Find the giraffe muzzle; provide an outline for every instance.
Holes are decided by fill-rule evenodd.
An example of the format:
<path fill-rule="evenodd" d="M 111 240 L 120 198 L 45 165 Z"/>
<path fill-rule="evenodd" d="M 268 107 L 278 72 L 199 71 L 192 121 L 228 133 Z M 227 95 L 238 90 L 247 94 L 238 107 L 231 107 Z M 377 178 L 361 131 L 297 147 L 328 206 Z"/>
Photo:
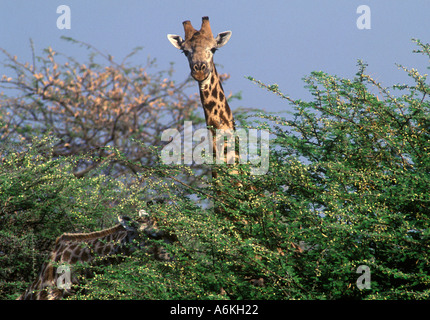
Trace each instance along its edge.
<path fill-rule="evenodd" d="M 198 81 L 204 81 L 208 77 L 210 73 L 210 69 L 206 63 L 202 62 L 197 62 L 199 63 L 195 63 L 192 67 L 192 71 L 191 74 L 194 79 Z"/>

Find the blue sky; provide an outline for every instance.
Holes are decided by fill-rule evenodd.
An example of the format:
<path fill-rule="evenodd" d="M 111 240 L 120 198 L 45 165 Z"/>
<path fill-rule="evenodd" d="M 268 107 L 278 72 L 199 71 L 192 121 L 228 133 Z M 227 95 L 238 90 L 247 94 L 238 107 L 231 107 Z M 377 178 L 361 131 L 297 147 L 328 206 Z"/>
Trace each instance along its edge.
<path fill-rule="evenodd" d="M 85 63 L 88 54 L 84 49 L 60 39 L 62 35 L 90 43 L 102 51 L 111 54 L 120 62 L 134 47 L 141 46 L 145 48 L 131 61 L 144 64 L 148 56 L 156 58 L 158 70 L 167 69 L 170 62 L 174 62 L 176 71 L 174 78 L 180 81 L 188 76 L 189 68 L 185 57 L 167 41 L 166 34 L 171 33 L 183 35 L 182 21 L 190 20 L 196 28 L 200 28 L 201 16 L 209 16 L 214 34 L 227 30 L 234 32 L 230 42 L 216 53 L 214 61 L 222 66 L 219 71 L 229 73 L 232 77 L 224 86 L 225 91 L 235 93 L 241 91 L 243 100 L 231 103 L 232 109 L 243 107 L 261 108 L 269 111 L 280 112 L 292 109 L 287 102 L 261 89 L 244 77 L 252 76 L 269 84 L 277 83 L 284 93 L 294 98 L 311 99 L 301 78 L 316 70 L 320 70 L 343 77 L 351 78 L 355 76 L 357 59 L 362 59 L 369 64 L 368 71 L 373 77 L 387 86 L 408 81 L 407 75 L 396 67 L 395 62 L 416 68 L 426 74 L 428 62 L 424 56 L 411 53 L 415 47 L 410 38 L 418 38 L 426 43 L 430 42 L 430 0 L 403 1 L 399 0 L 272 0 L 261 1 L 239 0 L 193 0 L 187 1 L 159 0 L 91 0 L 42 0 L 35 1 L 13 0 L 1 0 L 0 5 L 0 46 L 21 60 L 30 61 L 29 38 L 33 39 L 38 54 L 49 45 L 55 50 L 67 54 Z M 61 30 L 56 27 L 58 15 L 56 11 L 59 5 L 68 5 L 71 10 L 71 30 Z M 360 15 L 356 12 L 359 5 L 368 5 L 371 11 L 371 30 L 358 30 L 356 22 Z M 1 75 L 5 71 L 0 67 Z"/>

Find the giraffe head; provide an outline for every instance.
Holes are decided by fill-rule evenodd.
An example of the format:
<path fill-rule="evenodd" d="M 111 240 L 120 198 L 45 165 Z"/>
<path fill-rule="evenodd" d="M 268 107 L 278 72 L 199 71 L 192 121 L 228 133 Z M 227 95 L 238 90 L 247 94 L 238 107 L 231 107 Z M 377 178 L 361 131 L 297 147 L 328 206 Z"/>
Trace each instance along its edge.
<path fill-rule="evenodd" d="M 230 31 L 221 32 L 214 38 L 211 29 L 208 17 L 203 17 L 201 27 L 199 31 L 195 30 L 190 21 L 184 21 L 183 23 L 185 34 L 185 40 L 181 37 L 177 35 L 169 34 L 167 36 L 170 42 L 178 49 L 183 51 L 187 58 L 191 69 L 191 76 L 196 80 L 200 82 L 206 80 L 214 69 L 213 58 L 215 51 L 225 45 L 230 39 L 232 32 Z"/>
<path fill-rule="evenodd" d="M 120 224 L 128 234 L 131 241 L 137 238 L 141 238 L 140 235 L 144 235 L 149 238 L 154 239 L 162 239 L 170 237 L 174 237 L 167 234 L 163 231 L 158 228 L 156 220 L 150 217 L 150 216 L 145 210 L 141 209 L 139 212 L 139 216 L 136 220 L 132 220 L 129 216 L 118 216 L 118 220 Z"/>

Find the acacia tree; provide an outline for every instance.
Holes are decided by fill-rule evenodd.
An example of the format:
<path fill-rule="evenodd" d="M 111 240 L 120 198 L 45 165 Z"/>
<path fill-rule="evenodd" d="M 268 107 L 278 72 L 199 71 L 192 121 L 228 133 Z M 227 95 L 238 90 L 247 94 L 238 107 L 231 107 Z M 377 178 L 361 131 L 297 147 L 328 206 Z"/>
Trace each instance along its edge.
<path fill-rule="evenodd" d="M 274 192 L 279 217 L 283 219 L 287 233 L 281 238 L 274 233 L 272 240 L 281 246 L 288 241 L 302 242 L 304 251 L 298 257 L 291 254 L 284 270 L 294 281 L 289 283 L 292 289 L 289 293 L 294 297 L 294 291 L 299 292 L 301 297 L 324 298 L 360 297 L 370 299 L 428 299 L 430 292 L 428 288 L 430 269 L 429 231 L 430 227 L 430 152 L 430 86 L 427 82 L 427 77 L 416 70 L 399 65 L 411 78 L 413 84 L 385 87 L 366 73 L 366 64 L 360 61 L 355 79 L 344 79 L 321 72 L 314 72 L 304 79 L 308 88 L 314 97 L 314 101 L 295 100 L 283 94 L 276 85 L 268 85 L 252 80 L 290 102 L 295 111 L 293 121 L 278 117 L 263 116 L 273 123 L 276 148 L 272 149 L 271 177 L 266 180 L 266 186 Z M 368 266 L 372 277 L 368 289 L 360 290 L 356 282 L 360 275 L 356 273 L 359 265 Z M 417 53 L 430 57 L 430 45 L 414 40 L 418 47 Z"/>
<path fill-rule="evenodd" d="M 237 182 L 227 177 L 219 186 L 221 191 L 214 200 L 225 209 L 218 213 L 210 208 L 199 209 L 192 201 L 174 197 L 172 202 L 157 207 L 157 212 L 176 234 L 180 244 L 169 249 L 175 253 L 175 262 L 167 264 L 149 262 L 142 268 L 141 260 L 135 257 L 120 265 L 120 273 L 106 273 L 101 277 L 91 280 L 87 292 L 91 298 L 122 297 L 176 299 L 420 299 L 429 299 L 430 265 L 429 235 L 430 225 L 430 116 L 430 86 L 417 70 L 402 67 L 414 82 L 410 85 L 383 86 L 366 73 L 366 64 L 359 62 L 356 76 L 352 79 L 341 78 L 322 72 L 314 72 L 304 79 L 314 99 L 310 101 L 290 98 L 282 93 L 277 85 L 268 85 L 253 79 L 256 83 L 283 98 L 293 110 L 294 120 L 262 113 L 252 126 L 272 132 L 269 173 L 261 176 L 237 175 L 243 184 L 254 188 L 237 188 Z M 419 52 L 430 58 L 430 45 L 417 41 Z M 370 272 L 370 278 L 360 280 L 360 265 Z"/>
<path fill-rule="evenodd" d="M 129 161 L 127 165 L 117 162 L 111 164 L 111 174 L 118 177 L 129 169 L 137 170 L 133 163 L 148 165 L 154 164 L 154 154 L 142 146 L 159 146 L 163 143 L 160 138 L 162 132 L 167 128 L 174 127 L 181 130 L 184 120 L 192 120 L 196 124 L 203 121 L 194 114 L 199 100 L 196 94 L 188 95 L 185 91 L 189 84 L 188 79 L 181 83 L 171 80 L 173 69 L 165 71 L 150 73 L 155 61 L 148 59 L 146 66 L 131 66 L 128 62 L 129 58 L 138 53 L 140 48 L 134 50 L 118 64 L 111 55 L 104 54 L 92 46 L 69 38 L 64 39 L 85 47 L 89 50 L 89 61 L 85 64 L 56 52 L 51 48 L 45 49 L 43 57 L 36 57 L 33 49 L 33 62 L 21 62 L 14 56 L 2 49 L 6 59 L 4 66 L 16 74 L 4 75 L 0 81 L 1 85 L 10 96 L 3 95 L 0 103 L 1 119 L 4 124 L 0 130 L 2 140 L 31 140 L 32 136 L 54 135 L 59 139 L 54 149 L 54 157 L 76 155 L 90 152 L 93 156 L 91 161 L 82 162 L 76 167 L 75 175 L 80 177 L 95 168 L 105 159 L 113 155 L 112 150 L 105 147 L 112 147 L 124 154 Z"/>
<path fill-rule="evenodd" d="M 132 208 L 140 202 L 141 196 L 149 192 L 168 194 L 169 201 L 155 204 L 153 208 L 161 227 L 177 235 L 178 241 L 167 248 L 176 258 L 170 263 L 151 260 L 144 253 L 138 251 L 119 265 L 99 268 L 100 276 L 88 280 L 84 286 L 86 290 L 73 298 L 184 299 L 329 299 L 349 298 L 364 299 L 428 299 L 430 278 L 430 192 L 430 88 L 426 76 L 413 69 L 400 66 L 412 80 L 412 84 L 385 87 L 366 73 L 366 64 L 360 61 L 354 79 L 346 79 L 316 71 L 304 79 L 314 99 L 307 101 L 292 98 L 282 93 L 277 85 L 267 85 L 257 80 L 253 81 L 284 99 L 293 110 L 294 120 L 262 113 L 256 121 L 248 118 L 247 126 L 272 131 L 269 172 L 265 175 L 253 176 L 237 173 L 234 181 L 226 174 L 217 178 L 224 180 L 217 187 L 216 197 L 210 187 L 190 186 L 173 177 L 182 170 L 158 163 L 140 172 L 139 176 L 147 181 L 145 188 L 135 187 L 138 197 L 127 197 L 129 189 L 99 185 L 106 197 L 102 202 L 110 203 L 112 190 L 119 190 L 117 201 Z M 27 196 L 36 201 L 24 201 L 41 217 L 63 210 L 80 221 L 79 225 L 85 227 L 84 220 L 92 216 L 93 209 L 91 204 L 84 208 L 89 210 L 83 214 L 74 211 L 75 203 L 70 204 L 70 191 L 79 194 L 87 179 L 97 185 L 93 177 L 75 178 L 69 175 L 59 202 L 48 197 L 59 179 L 44 177 L 51 167 L 56 175 L 61 171 L 49 157 L 34 168 L 31 162 L 36 156 L 30 152 L 26 157 L 29 175 L 21 174 L 26 166 L 16 165 L 2 166 L 6 171 L 0 173 L 0 187 L 7 191 L 0 194 L 11 209 L 1 222 L 14 221 L 17 231 L 22 222 L 15 213 Z M 371 274 L 369 286 L 361 287 L 356 282 L 362 274 L 357 274 L 358 266 L 367 266 Z M 183 196 L 192 193 L 201 199 L 209 198 L 224 210 L 200 206 L 193 198 Z M 419 52 L 430 59 L 430 45 L 416 40 Z M 28 191 L 33 187 L 31 175 L 36 175 L 42 183 L 38 193 Z M 8 241 L 11 232 L 3 231 L 5 248 L 12 247 Z M 46 211 L 39 198 L 50 204 L 53 210 Z M 128 162 L 124 154 L 118 154 L 118 162 Z M 8 176 L 12 173 L 21 178 L 11 182 Z M 111 185 L 116 186 L 119 181 L 114 178 Z M 7 260 L 13 268 L 13 257 Z M 105 212 L 102 206 L 97 213 Z M 100 203 L 95 192 L 95 202 Z M 23 257 L 31 257 L 27 251 Z M 219 170 L 228 169 L 220 165 Z"/>
<path fill-rule="evenodd" d="M 180 131 L 185 120 L 192 120 L 194 125 L 205 122 L 194 114 L 199 99 L 196 94 L 187 95 L 188 79 L 179 84 L 170 79 L 173 73 L 173 67 L 166 71 L 151 72 L 155 61 L 149 59 L 145 67 L 129 65 L 129 59 L 140 51 L 138 47 L 118 64 L 110 55 L 105 55 L 90 45 L 67 38 L 66 40 L 85 47 L 89 50 L 89 60 L 85 65 L 48 47 L 40 58 L 33 53 L 32 63 L 20 62 L 17 57 L 2 50 L 5 58 L 4 67 L 15 73 L 1 76 L 0 84 L 4 92 L 0 93 L 0 235 L 0 284 L 3 298 L 12 296 L 24 288 L 34 278 L 57 236 L 64 232 L 86 232 L 98 230 L 114 223 L 117 214 L 134 215 L 154 195 L 158 197 L 174 192 L 177 197 L 187 195 L 189 190 L 152 187 L 151 181 L 170 172 L 172 176 L 183 171 L 156 164 L 159 156 L 154 147 L 162 145 L 161 134 L 165 129 L 173 127 Z M 183 182 L 193 176 L 188 172 L 173 180 L 181 186 L 188 186 Z"/>

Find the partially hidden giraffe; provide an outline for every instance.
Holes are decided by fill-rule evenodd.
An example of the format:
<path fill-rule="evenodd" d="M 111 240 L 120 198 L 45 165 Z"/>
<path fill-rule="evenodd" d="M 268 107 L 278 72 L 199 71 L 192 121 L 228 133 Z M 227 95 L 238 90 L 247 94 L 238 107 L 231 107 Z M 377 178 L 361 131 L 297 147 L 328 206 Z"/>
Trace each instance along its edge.
<path fill-rule="evenodd" d="M 110 263 L 120 255 L 128 255 L 138 249 L 145 249 L 158 260 L 171 260 L 171 256 L 166 251 L 164 247 L 151 245 L 146 241 L 148 238 L 157 239 L 163 239 L 168 243 L 175 241 L 174 236 L 170 236 L 157 229 L 156 222 L 143 210 L 139 210 L 139 218 L 134 221 L 126 216 L 122 216 L 118 217 L 119 223 L 114 227 L 90 233 L 65 233 L 56 239 L 54 250 L 50 253 L 49 260 L 43 264 L 39 274 L 37 278 L 17 300 L 58 300 L 74 294 L 75 292 L 74 288 L 78 283 L 77 277 L 73 275 L 73 266 L 79 263 L 94 263 L 97 259 L 99 263 Z M 71 284 L 69 287 L 58 281 L 65 268 L 69 268 L 71 274 L 70 278 Z M 132 242 L 136 239 L 136 243 Z"/>
<path fill-rule="evenodd" d="M 200 96 L 205 115 L 206 125 L 211 129 L 213 136 L 213 154 L 220 157 L 223 155 L 217 154 L 216 139 L 216 132 L 222 129 L 225 136 L 233 134 L 235 130 L 235 124 L 233 115 L 228 103 L 217 71 L 214 64 L 213 59 L 214 53 L 228 42 L 233 32 L 229 31 L 221 32 L 214 38 L 210 25 L 208 17 L 203 17 L 200 31 L 196 31 L 189 20 L 183 22 L 185 34 L 185 39 L 178 35 L 170 34 L 166 35 L 174 47 L 180 50 L 184 53 L 188 60 L 191 71 L 191 76 L 198 82 L 199 86 Z M 225 154 L 225 159 L 226 163 L 231 164 L 237 162 L 237 154 L 232 148 L 230 152 Z M 213 176 L 216 177 L 216 172 L 213 170 Z"/>
<path fill-rule="evenodd" d="M 188 60 L 191 71 L 191 76 L 198 82 L 199 86 L 200 96 L 205 115 L 206 125 L 210 128 L 212 128 L 213 136 L 216 136 L 215 131 L 221 129 L 234 135 L 235 125 L 233 115 L 229 106 L 218 74 L 213 61 L 214 53 L 228 42 L 232 34 L 232 31 L 225 31 L 220 33 L 214 38 L 210 25 L 208 16 L 202 18 L 202 23 L 199 32 L 194 28 L 189 20 L 183 22 L 185 34 L 185 39 L 178 35 L 172 34 L 167 35 L 168 40 L 172 43 L 174 47 L 180 50 L 184 53 Z M 231 152 L 225 152 L 228 148 L 224 147 L 225 157 L 226 164 L 238 163 L 238 152 L 230 148 Z M 213 153 L 217 155 L 216 139 L 214 137 L 213 142 Z M 302 253 L 302 250 L 297 244 L 291 243 L 295 250 Z M 265 281 L 252 279 L 253 283 L 259 285 Z M 233 174 L 239 173 L 235 168 L 229 172 Z M 213 178 L 217 177 L 216 171 L 212 171 Z M 243 187 L 241 183 L 237 183 L 237 187 Z M 247 186 L 254 190 L 255 186 Z M 243 221 L 246 225 L 248 221 Z"/>

